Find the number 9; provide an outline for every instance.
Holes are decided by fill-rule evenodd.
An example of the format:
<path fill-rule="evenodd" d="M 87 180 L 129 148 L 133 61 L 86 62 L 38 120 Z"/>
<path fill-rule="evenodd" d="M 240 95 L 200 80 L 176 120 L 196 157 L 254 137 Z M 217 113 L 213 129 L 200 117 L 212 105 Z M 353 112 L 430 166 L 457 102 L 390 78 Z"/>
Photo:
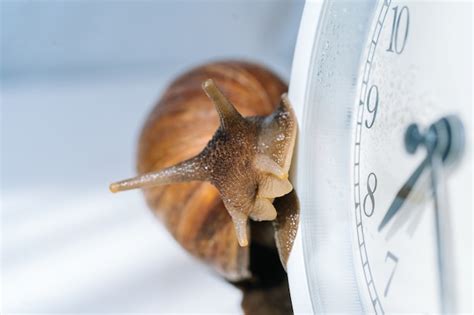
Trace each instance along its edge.
<path fill-rule="evenodd" d="M 367 109 L 369 113 L 373 114 L 372 119 L 370 123 L 369 124 L 367 119 L 366 118 L 365 125 L 366 127 L 370 129 L 373 125 L 374 124 L 378 108 L 379 99 L 379 95 L 378 88 L 376 85 L 372 85 L 370 89 L 369 90 L 366 103 L 367 105 Z"/>

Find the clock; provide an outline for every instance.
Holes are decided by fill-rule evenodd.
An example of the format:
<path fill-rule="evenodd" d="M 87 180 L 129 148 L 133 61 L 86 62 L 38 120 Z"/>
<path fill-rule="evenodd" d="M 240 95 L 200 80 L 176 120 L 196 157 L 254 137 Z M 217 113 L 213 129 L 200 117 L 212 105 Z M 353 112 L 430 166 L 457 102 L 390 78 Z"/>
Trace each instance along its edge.
<path fill-rule="evenodd" d="M 289 94 L 299 120 L 299 134 L 293 175 L 301 206 L 301 221 L 288 266 L 291 294 L 295 313 L 341 313 L 462 312 L 471 313 L 472 279 L 472 19 L 471 4 L 467 2 L 420 2 L 391 0 L 379 1 L 378 0 L 307 2 L 304 9 L 294 57 Z"/>

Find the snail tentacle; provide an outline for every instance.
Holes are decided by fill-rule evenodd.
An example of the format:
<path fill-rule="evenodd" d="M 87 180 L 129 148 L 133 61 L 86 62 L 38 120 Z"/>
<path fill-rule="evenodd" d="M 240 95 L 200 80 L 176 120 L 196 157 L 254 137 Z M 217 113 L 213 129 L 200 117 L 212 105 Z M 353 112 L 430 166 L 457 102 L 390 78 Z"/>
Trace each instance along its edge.
<path fill-rule="evenodd" d="M 229 212 L 232 218 L 234 225 L 238 242 L 241 247 L 245 247 L 248 246 L 249 242 L 249 237 L 248 216 L 244 213 L 240 211 L 231 211 Z"/>
<path fill-rule="evenodd" d="M 275 208 L 270 200 L 271 199 L 257 197 L 255 201 L 254 209 L 253 210 L 249 215 L 254 221 L 270 221 L 274 220 L 277 216 L 277 213 Z"/>
<path fill-rule="evenodd" d="M 202 88 L 206 94 L 215 106 L 220 118 L 220 124 L 222 129 L 226 129 L 237 122 L 241 122 L 246 121 L 236 109 L 234 105 L 225 97 L 216 85 L 212 79 L 208 79 L 202 83 Z"/>
<path fill-rule="evenodd" d="M 297 232 L 300 213 L 299 209 L 300 209 L 298 198 L 294 190 L 288 194 L 275 200 L 274 205 L 278 212 L 277 218 L 272 222 L 275 230 L 275 238 L 281 262 L 286 271 L 289 256 L 292 249 Z"/>
<path fill-rule="evenodd" d="M 297 129 L 296 117 L 286 94 L 281 95 L 281 102 L 275 111 L 270 115 L 264 118 L 258 140 L 259 146 L 259 152 L 269 157 L 281 167 L 286 174 L 289 170 L 293 153 L 293 151 L 296 139 Z"/>
<path fill-rule="evenodd" d="M 136 177 L 112 183 L 109 187 L 110 191 L 115 193 L 116 192 L 139 188 L 143 188 L 174 183 L 193 181 L 202 181 L 206 179 L 207 175 L 205 171 L 202 167 L 202 163 L 200 155 L 164 169 L 154 172 L 147 173 Z"/>

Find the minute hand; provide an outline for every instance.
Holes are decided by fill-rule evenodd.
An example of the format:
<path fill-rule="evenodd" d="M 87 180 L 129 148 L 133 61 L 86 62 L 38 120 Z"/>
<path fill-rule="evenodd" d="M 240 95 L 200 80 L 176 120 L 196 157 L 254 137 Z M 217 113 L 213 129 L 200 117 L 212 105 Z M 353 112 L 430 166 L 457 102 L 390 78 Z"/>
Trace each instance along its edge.
<path fill-rule="evenodd" d="M 378 228 L 379 233 L 388 222 L 392 219 L 402 206 L 409 195 L 412 191 L 414 186 L 423 172 L 426 167 L 429 166 L 429 155 L 422 162 L 408 179 L 402 187 L 398 192 L 385 215 Z"/>

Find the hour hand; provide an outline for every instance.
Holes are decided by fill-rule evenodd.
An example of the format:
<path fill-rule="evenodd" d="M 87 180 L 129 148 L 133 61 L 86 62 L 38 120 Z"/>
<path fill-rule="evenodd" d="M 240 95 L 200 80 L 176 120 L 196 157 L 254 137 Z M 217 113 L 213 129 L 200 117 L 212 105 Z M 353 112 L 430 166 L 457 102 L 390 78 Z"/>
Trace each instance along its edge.
<path fill-rule="evenodd" d="M 405 201 L 413 190 L 413 188 L 420 177 L 424 170 L 429 164 L 429 161 L 426 157 L 404 184 L 398 192 L 386 213 L 379 226 L 378 231 L 380 232 L 395 215 L 403 205 Z"/>

